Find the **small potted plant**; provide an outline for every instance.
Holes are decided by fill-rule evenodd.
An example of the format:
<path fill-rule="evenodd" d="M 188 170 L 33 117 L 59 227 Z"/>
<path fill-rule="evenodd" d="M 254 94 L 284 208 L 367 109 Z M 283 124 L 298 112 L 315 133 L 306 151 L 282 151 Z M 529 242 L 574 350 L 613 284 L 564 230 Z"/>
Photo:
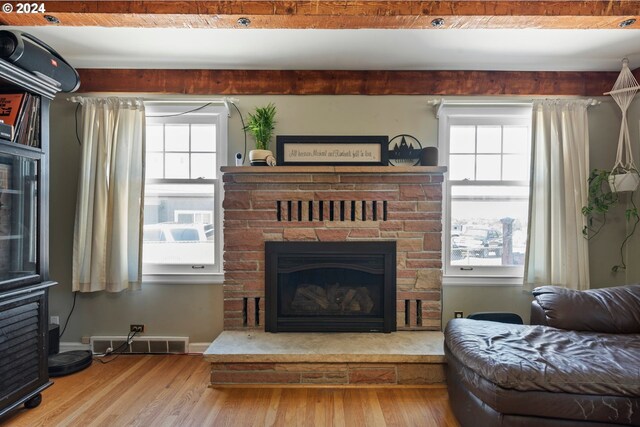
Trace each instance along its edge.
<path fill-rule="evenodd" d="M 620 201 L 621 191 L 617 186 L 622 184 L 613 179 L 614 172 L 606 170 L 594 169 L 591 173 L 588 180 L 588 205 L 582 207 L 582 212 L 587 218 L 587 223 L 582 232 L 585 238 L 590 239 L 596 236 L 601 230 L 606 223 L 606 216 L 610 209 Z M 624 249 L 626 244 L 634 233 L 639 222 L 640 218 L 638 211 L 633 199 L 633 193 L 635 187 L 623 190 L 628 191 L 630 207 L 625 210 L 625 217 L 628 222 L 634 221 L 631 230 L 625 237 L 620 246 L 620 264 L 614 265 L 611 270 L 615 272 L 626 269 L 626 265 L 624 257 Z M 637 171 L 633 171 L 633 175 L 638 176 Z M 633 176 L 631 172 L 625 175 Z"/>
<path fill-rule="evenodd" d="M 244 129 L 250 133 L 256 140 L 256 149 L 249 152 L 249 156 L 250 164 L 255 166 L 260 165 L 275 165 L 275 160 L 273 153 L 268 149 L 274 132 L 276 108 L 273 103 L 269 103 L 266 107 L 257 107 L 254 113 L 249 113 L 249 119 Z"/>

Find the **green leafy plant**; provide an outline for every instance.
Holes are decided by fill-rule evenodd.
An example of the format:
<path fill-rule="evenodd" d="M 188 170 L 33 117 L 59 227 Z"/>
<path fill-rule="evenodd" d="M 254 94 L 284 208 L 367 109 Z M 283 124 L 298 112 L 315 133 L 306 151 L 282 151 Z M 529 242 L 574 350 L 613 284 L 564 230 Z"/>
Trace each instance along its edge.
<path fill-rule="evenodd" d="M 276 108 L 273 103 L 269 103 L 266 107 L 257 107 L 254 113 L 249 113 L 249 119 L 244 129 L 250 133 L 256 140 L 256 149 L 268 150 L 276 122 L 275 120 Z"/>
<path fill-rule="evenodd" d="M 587 225 L 583 228 L 582 232 L 585 238 L 590 239 L 596 236 L 602 229 L 606 222 L 606 216 L 610 209 L 618 203 L 620 199 L 620 194 L 611 190 L 609 182 L 609 177 L 612 173 L 611 171 L 594 169 L 591 173 L 588 179 L 588 201 L 587 205 L 582 207 L 582 214 L 587 217 Z M 625 217 L 628 222 L 634 221 L 630 232 L 626 235 L 620 246 L 620 264 L 614 265 L 611 270 L 615 272 L 626 269 L 626 265 L 624 257 L 624 248 L 628 241 L 634 233 L 640 220 L 638 210 L 633 199 L 633 192 L 631 192 L 629 199 L 631 207 L 625 210 Z M 596 219 L 599 219 L 599 225 L 594 225 Z M 629 173 L 639 173 L 636 171 L 629 171 Z"/>

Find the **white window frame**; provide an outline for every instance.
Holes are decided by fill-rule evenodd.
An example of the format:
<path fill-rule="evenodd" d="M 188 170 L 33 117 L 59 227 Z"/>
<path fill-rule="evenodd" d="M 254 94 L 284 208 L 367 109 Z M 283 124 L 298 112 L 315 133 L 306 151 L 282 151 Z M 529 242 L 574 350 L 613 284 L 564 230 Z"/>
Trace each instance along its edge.
<path fill-rule="evenodd" d="M 447 178 L 443 186 L 443 240 L 442 244 L 443 266 L 443 285 L 481 286 L 523 286 L 524 266 L 505 267 L 501 266 L 474 266 L 472 270 L 461 270 L 459 266 L 451 266 L 450 262 L 451 238 L 451 185 L 495 185 L 497 181 L 452 181 Z M 527 126 L 531 135 L 532 104 L 515 103 L 511 105 L 476 105 L 452 104 L 443 106 L 438 110 L 439 128 L 439 135 L 438 140 L 440 164 L 448 167 L 449 157 L 449 145 L 450 127 L 457 125 L 516 125 Z M 530 186 L 529 181 L 498 181 L 504 185 Z"/>
<path fill-rule="evenodd" d="M 216 174 L 216 179 L 198 180 L 204 184 L 213 184 L 215 188 L 214 222 L 215 236 L 214 242 L 215 248 L 215 255 L 214 262 L 203 271 L 191 271 L 191 266 L 165 265 L 150 269 L 143 264 L 143 282 L 147 283 L 192 284 L 218 284 L 224 282 L 223 259 L 223 212 L 222 203 L 224 198 L 222 178 L 220 168 L 227 165 L 228 139 L 228 110 L 223 106 L 212 105 L 184 115 L 177 115 L 194 109 L 206 103 L 206 101 L 194 101 L 193 105 L 182 102 L 174 104 L 168 103 L 161 105 L 146 105 L 147 123 L 196 124 L 216 124 L 216 162 L 215 166 Z M 191 180 L 159 180 L 155 182 L 178 183 L 185 183 Z"/>

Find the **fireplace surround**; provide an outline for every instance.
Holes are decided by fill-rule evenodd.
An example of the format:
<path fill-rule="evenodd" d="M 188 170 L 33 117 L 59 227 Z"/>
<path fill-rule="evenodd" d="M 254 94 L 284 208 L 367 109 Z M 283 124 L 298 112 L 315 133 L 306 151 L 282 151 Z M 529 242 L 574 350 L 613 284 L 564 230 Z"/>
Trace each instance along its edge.
<path fill-rule="evenodd" d="M 397 330 L 424 330 L 439 331 L 441 327 L 441 252 L 442 184 L 445 167 L 366 166 L 277 166 L 273 167 L 223 167 L 224 197 L 224 330 L 264 330 L 266 326 L 265 286 L 266 276 L 265 242 L 289 242 L 316 243 L 376 241 L 396 243 L 396 293 L 394 298 Z M 327 292 L 328 281 L 321 286 Z"/>
<path fill-rule="evenodd" d="M 265 328 L 267 332 L 395 332 L 396 310 L 395 298 L 396 292 L 396 241 L 364 241 L 360 242 L 265 242 Z"/>

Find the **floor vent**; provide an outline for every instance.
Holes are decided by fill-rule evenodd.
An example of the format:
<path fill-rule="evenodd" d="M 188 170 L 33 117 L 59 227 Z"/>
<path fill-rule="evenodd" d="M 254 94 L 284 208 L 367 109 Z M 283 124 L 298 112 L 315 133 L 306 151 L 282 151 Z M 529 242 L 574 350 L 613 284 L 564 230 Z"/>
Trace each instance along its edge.
<path fill-rule="evenodd" d="M 90 338 L 90 349 L 95 354 L 102 354 L 106 353 L 108 349 L 120 353 L 143 354 L 147 353 L 166 354 L 183 354 L 188 353 L 189 343 L 188 337 L 164 337 L 160 336 L 138 337 L 134 337 L 130 344 L 126 343 L 126 336 L 94 336 Z"/>

